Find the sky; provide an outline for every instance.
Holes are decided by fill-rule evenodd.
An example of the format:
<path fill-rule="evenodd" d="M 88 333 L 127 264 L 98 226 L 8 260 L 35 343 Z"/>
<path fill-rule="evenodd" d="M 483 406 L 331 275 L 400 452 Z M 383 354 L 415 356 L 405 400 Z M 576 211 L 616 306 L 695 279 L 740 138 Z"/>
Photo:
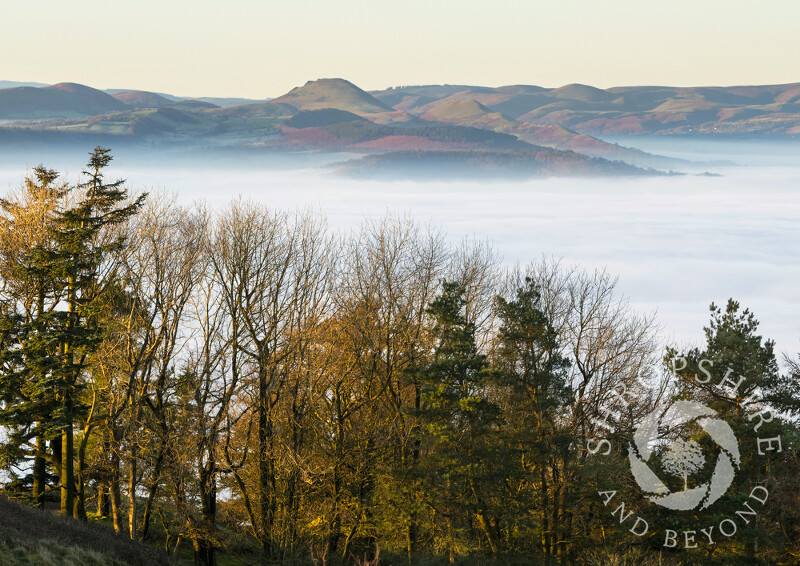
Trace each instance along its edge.
<path fill-rule="evenodd" d="M 793 0 L 672 0 L 663 3 L 652 0 L 407 0 L 391 3 L 372 0 L 226 0 L 139 0 L 135 2 L 109 2 L 105 0 L 30 0 L 3 3 L 3 32 L 0 36 L 0 80 L 82 83 L 97 88 L 140 89 L 186 96 L 276 97 L 307 81 L 325 77 L 343 77 L 368 90 L 411 84 L 534 84 L 551 87 L 578 82 L 602 87 L 640 84 L 699 85 L 772 84 L 800 81 L 798 70 L 800 2 Z"/>

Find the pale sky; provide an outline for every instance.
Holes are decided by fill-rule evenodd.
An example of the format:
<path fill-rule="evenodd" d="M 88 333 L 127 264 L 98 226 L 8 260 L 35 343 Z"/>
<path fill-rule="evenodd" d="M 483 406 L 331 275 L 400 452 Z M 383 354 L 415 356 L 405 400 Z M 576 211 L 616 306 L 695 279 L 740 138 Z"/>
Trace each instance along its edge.
<path fill-rule="evenodd" d="M 237 96 L 259 98 L 278 96 L 310 79 L 341 76 L 368 90 L 408 84 L 534 84 L 551 87 L 577 82 L 603 87 L 642 84 L 697 85 L 768 84 L 800 81 L 800 0 L 551 0 L 406 0 L 391 3 L 384 0 L 285 0 L 280 2 L 248 0 L 144 0 L 125 2 L 102 0 L 8 0 L 3 2 L 0 41 L 0 80 L 83 83 L 94 87 L 150 90 L 185 96 Z"/>

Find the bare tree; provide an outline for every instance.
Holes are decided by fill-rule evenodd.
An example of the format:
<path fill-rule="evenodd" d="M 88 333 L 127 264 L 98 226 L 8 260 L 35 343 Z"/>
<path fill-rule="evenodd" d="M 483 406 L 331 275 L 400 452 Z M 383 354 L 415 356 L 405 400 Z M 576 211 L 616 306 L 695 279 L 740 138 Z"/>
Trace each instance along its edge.
<path fill-rule="evenodd" d="M 218 220 L 211 260 L 231 324 L 232 347 L 242 354 L 241 378 L 253 409 L 252 413 L 255 423 L 257 473 L 255 486 L 248 486 L 240 472 L 232 469 L 245 504 L 254 534 L 261 545 L 264 564 L 281 554 L 278 532 L 278 462 L 277 409 L 294 369 L 295 353 L 304 346 L 308 332 L 313 332 L 322 319 L 327 304 L 333 272 L 333 246 L 322 222 L 309 213 L 294 215 L 273 212 L 260 206 L 239 202 L 232 205 Z"/>
<path fill-rule="evenodd" d="M 130 221 L 125 229 L 129 244 L 121 261 L 119 288 L 108 297 L 109 336 L 99 372 L 105 376 L 106 406 L 102 418 L 106 426 L 106 453 L 111 468 L 106 475 L 110 480 L 111 504 L 115 528 L 120 531 L 120 458 L 128 461 L 127 480 L 128 533 L 135 539 L 139 530 L 137 492 L 142 475 L 138 465 L 144 456 L 148 459 L 147 495 L 141 526 L 141 535 L 147 535 L 167 451 L 170 432 L 166 418 L 169 391 L 173 385 L 174 371 L 189 335 L 186 308 L 204 274 L 202 258 L 206 218 L 203 213 L 178 207 L 172 198 L 163 194 L 150 197 L 141 213 Z"/>

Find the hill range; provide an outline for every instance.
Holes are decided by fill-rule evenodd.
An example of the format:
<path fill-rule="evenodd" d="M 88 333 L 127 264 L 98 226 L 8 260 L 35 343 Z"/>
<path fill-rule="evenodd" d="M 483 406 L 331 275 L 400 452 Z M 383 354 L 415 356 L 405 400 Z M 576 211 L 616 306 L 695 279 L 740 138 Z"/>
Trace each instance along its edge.
<path fill-rule="evenodd" d="M 457 159 L 481 167 L 492 161 L 491 171 L 504 163 L 559 164 L 530 170 L 537 174 L 629 174 L 633 168 L 668 170 L 691 168 L 691 164 L 604 141 L 603 137 L 700 135 L 723 137 L 751 136 L 785 138 L 800 136 L 800 84 L 729 87 L 622 87 L 602 89 L 576 83 L 553 89 L 523 84 L 496 88 L 464 85 L 406 86 L 368 92 L 343 79 L 318 79 L 271 100 L 191 98 L 134 90 L 100 90 L 72 83 L 43 86 L 32 83 L 0 82 L 0 107 L 0 144 L 9 145 L 21 140 L 72 143 L 102 139 L 104 143 L 133 143 L 151 147 L 219 147 L 269 151 L 338 152 L 384 156 L 363 161 L 368 171 L 393 162 L 392 153 L 403 163 L 420 162 L 418 152 L 448 152 L 439 159 L 423 159 L 424 163 L 453 162 L 452 152 L 469 152 L 474 155 Z M 608 162 L 623 162 L 627 167 L 610 166 Z M 528 157 L 510 159 L 504 152 Z M 478 160 L 474 152 L 487 152 Z M 353 171 L 352 161 L 345 169 Z"/>

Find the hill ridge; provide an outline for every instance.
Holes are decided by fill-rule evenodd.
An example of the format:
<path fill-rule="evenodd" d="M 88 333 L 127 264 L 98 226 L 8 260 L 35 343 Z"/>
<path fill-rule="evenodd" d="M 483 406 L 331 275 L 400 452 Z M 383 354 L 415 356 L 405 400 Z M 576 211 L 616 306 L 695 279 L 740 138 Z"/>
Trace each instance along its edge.
<path fill-rule="evenodd" d="M 0 90 L 0 119 L 23 119 L 68 118 L 79 116 L 90 116 L 125 109 L 125 104 L 106 93 L 97 89 L 76 83 L 59 83 L 45 87 L 19 87 Z"/>
<path fill-rule="evenodd" d="M 340 78 L 324 78 L 306 82 L 303 86 L 293 88 L 287 93 L 270 101 L 277 104 L 283 103 L 292 105 L 299 110 L 316 110 L 327 108 L 352 112 L 357 114 L 389 112 L 393 109 L 351 82 Z"/>

